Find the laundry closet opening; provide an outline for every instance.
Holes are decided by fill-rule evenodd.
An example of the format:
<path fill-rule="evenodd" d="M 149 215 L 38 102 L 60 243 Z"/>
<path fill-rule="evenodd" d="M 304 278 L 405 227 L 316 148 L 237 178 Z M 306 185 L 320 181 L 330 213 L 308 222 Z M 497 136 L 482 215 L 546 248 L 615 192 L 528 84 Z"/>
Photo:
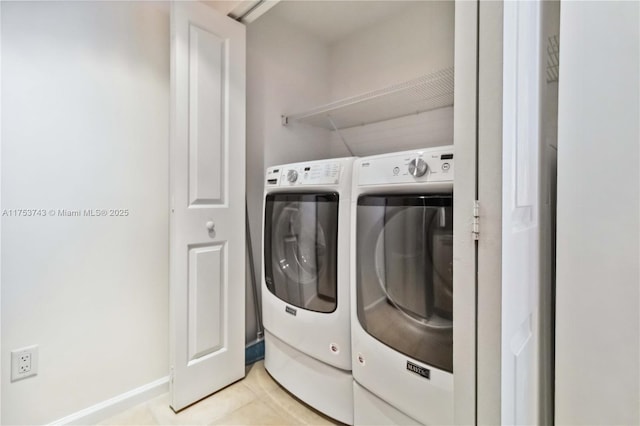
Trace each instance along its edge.
<path fill-rule="evenodd" d="M 282 1 L 247 26 L 247 198 L 254 260 L 259 282 L 262 265 L 262 252 L 264 171 L 268 166 L 320 159 L 369 155 L 453 144 L 454 2 L 376 1 Z M 247 338 L 256 335 L 256 319 L 251 317 L 254 309 L 248 309 Z"/>
<path fill-rule="evenodd" d="M 400 182 L 420 196 L 432 189 L 425 174 L 407 175 L 408 155 L 419 151 L 434 169 L 450 177 L 445 192 L 452 193 L 453 181 L 454 72 L 455 2 L 407 1 L 281 1 L 247 24 L 247 197 L 255 270 L 261 271 L 259 296 L 265 331 L 265 368 L 283 387 L 325 414 L 346 423 L 367 423 L 368 407 L 384 374 L 370 381 L 362 372 L 356 377 L 358 346 L 354 346 L 353 315 L 354 282 L 355 267 L 352 208 L 358 200 L 350 192 L 360 184 L 353 157 L 403 152 L 402 157 L 376 161 L 376 172 L 411 179 Z M 368 315 L 357 317 L 373 326 L 362 331 L 377 342 L 366 348 L 371 373 L 379 360 L 387 359 L 388 369 L 406 393 L 425 396 L 437 406 L 412 410 L 385 397 L 373 404 L 379 408 L 392 403 L 399 411 L 387 420 L 396 424 L 407 415 L 421 422 L 447 423 L 453 420 L 452 294 L 450 272 L 448 282 L 449 297 L 443 299 L 438 289 L 436 307 L 444 325 L 435 332 L 430 300 L 415 312 L 429 327 L 415 328 L 415 334 L 398 347 L 390 335 L 400 336 L 415 323 L 395 322 L 402 330 L 379 334 L 380 322 L 365 306 Z M 381 308 L 384 301 L 428 297 L 432 271 L 395 283 L 380 283 L 391 297 L 379 299 Z M 448 226 L 447 237 L 446 269 L 452 270 L 452 196 L 448 206 L 436 209 Z M 416 351 L 412 346 L 426 331 L 433 345 Z M 434 250 L 411 251 L 418 263 Z M 440 169 L 440 154 L 450 159 L 446 169 Z M 446 146 L 435 158 L 427 149 Z M 411 228 L 419 222 L 416 217 L 402 223 Z M 407 356 L 417 367 L 407 374 Z M 354 393 L 354 380 L 363 386 L 363 392 Z M 421 354 L 438 346 L 438 356 Z M 434 240 L 431 235 L 421 243 L 431 248 Z M 383 171 L 378 166 L 392 162 L 393 166 Z M 396 252 L 397 245 L 389 246 L 384 253 Z M 363 188 L 358 194 L 366 198 L 370 193 Z M 431 212 L 423 206 L 410 211 Z"/>

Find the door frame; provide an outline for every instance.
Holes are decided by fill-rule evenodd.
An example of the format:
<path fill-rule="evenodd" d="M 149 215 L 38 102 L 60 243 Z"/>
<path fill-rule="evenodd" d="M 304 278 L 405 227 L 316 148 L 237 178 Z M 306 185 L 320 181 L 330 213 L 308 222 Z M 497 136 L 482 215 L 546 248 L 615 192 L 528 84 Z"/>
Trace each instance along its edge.
<path fill-rule="evenodd" d="M 2 273 L 1 275 L 2 267 L 2 253 L 1 249 L 2 231 L 2 226 L 0 220 L 0 366 L 4 365 L 2 359 L 3 361 L 2 341 L 1 337 L 2 321 Z M 2 180 L 1 176 L 2 166 L 2 139 L 1 135 L 2 123 L 2 114 L 1 101 L 0 103 L 0 188 Z M 1 42 L 0 44 L 0 101 L 1 99 L 2 63 L 2 55 Z M 2 37 L 2 2 L 0 2 L 0 41 Z M 2 422 L 2 396 L 1 385 L 0 388 L 0 425 Z M 2 207 L 2 201 L 1 190 L 0 193 L 0 210 Z"/>
<path fill-rule="evenodd" d="M 511 189 L 503 186 L 503 173 L 509 173 L 509 165 L 503 163 L 504 145 L 513 142 L 507 138 L 503 140 L 503 121 L 510 119 L 503 112 L 505 95 L 513 96 L 503 82 L 505 61 L 515 61 L 513 53 L 504 49 L 504 40 L 512 35 L 504 32 L 510 28 L 505 24 L 505 2 L 478 1 L 478 50 L 477 157 L 477 194 L 480 201 L 480 236 L 477 248 L 477 315 L 476 330 L 477 334 L 476 357 L 476 424 L 503 424 L 502 380 L 505 373 L 502 356 L 503 338 L 503 302 L 503 286 L 510 284 L 503 281 L 503 192 Z M 552 421 L 548 401 L 540 400 L 540 394 L 548 391 L 544 386 L 544 381 L 548 376 L 546 372 L 538 373 L 539 365 L 533 372 L 532 380 L 538 380 L 538 400 L 531 402 L 535 417 L 542 422 Z M 536 173 L 543 174 L 547 159 L 541 150 L 540 166 Z M 533 268 L 539 268 L 540 262 L 545 262 L 543 251 L 538 251 Z M 533 333 L 538 333 L 537 338 L 546 338 L 536 323 L 533 328 Z M 537 363 L 540 354 L 535 354 Z"/>
<path fill-rule="evenodd" d="M 481 238 L 478 242 L 477 263 L 478 296 L 477 305 L 477 424 L 501 424 L 502 336 L 502 239 L 503 143 L 502 135 L 503 123 L 503 30 L 504 2 L 479 1 L 479 24 L 478 49 L 479 55 L 478 74 L 478 198 L 480 205 Z"/>
<path fill-rule="evenodd" d="M 476 366 L 477 334 L 476 326 L 477 318 L 477 252 L 478 242 L 474 240 L 472 224 L 474 209 L 474 203 L 477 198 L 477 160 L 478 142 L 477 136 L 478 86 L 478 25 L 479 1 L 455 2 L 455 51 L 454 62 L 455 66 L 454 119 L 454 143 L 456 167 L 456 173 L 454 185 L 454 257 L 453 262 L 455 271 L 453 280 L 454 294 L 453 344 L 454 394 L 454 424 L 476 424 L 477 370 Z"/>

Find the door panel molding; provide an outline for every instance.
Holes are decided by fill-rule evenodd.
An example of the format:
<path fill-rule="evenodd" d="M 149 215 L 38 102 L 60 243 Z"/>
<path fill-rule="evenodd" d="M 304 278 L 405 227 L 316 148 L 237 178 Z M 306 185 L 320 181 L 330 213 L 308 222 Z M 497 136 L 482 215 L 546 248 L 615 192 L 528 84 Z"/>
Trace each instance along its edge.
<path fill-rule="evenodd" d="M 228 94 L 225 88 L 229 86 L 228 71 L 229 42 L 215 34 L 191 23 L 189 27 L 189 194 L 190 206 L 206 206 L 221 205 L 226 208 L 226 182 L 228 139 L 226 124 L 228 120 Z"/>
<path fill-rule="evenodd" d="M 188 248 L 189 266 L 188 278 L 189 294 L 188 326 L 189 340 L 189 363 L 196 361 L 225 347 L 226 337 L 224 325 L 226 318 L 227 306 L 223 303 L 226 297 L 227 271 L 228 267 L 225 252 L 226 246 L 224 242 L 204 246 L 200 245 Z"/>

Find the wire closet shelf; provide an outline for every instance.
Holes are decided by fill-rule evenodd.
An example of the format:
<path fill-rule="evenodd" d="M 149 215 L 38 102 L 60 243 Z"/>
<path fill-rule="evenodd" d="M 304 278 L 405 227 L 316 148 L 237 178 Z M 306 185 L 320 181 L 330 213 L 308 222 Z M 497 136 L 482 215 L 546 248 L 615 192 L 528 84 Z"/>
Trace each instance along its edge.
<path fill-rule="evenodd" d="M 324 105 L 304 112 L 286 115 L 282 115 L 282 124 L 301 123 L 332 130 L 341 129 L 364 125 L 420 113 L 453 105 L 454 95 L 454 68 L 447 68 L 398 84 Z"/>

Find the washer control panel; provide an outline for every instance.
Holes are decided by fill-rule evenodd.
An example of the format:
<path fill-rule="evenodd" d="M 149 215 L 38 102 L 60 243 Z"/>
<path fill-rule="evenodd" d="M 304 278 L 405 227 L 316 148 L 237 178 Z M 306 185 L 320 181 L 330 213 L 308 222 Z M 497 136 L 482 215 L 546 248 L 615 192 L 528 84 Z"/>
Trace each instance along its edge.
<path fill-rule="evenodd" d="M 369 158 L 363 159 L 357 163 L 358 173 L 358 185 L 364 185 L 427 182 L 443 182 L 454 181 L 454 155 L 452 146 L 376 156 Z"/>
<path fill-rule="evenodd" d="M 284 187 L 307 185 L 331 185 L 339 183 L 342 168 L 340 162 L 322 162 L 318 163 L 301 163 L 268 168 L 266 174 L 266 186 L 286 186 Z"/>

